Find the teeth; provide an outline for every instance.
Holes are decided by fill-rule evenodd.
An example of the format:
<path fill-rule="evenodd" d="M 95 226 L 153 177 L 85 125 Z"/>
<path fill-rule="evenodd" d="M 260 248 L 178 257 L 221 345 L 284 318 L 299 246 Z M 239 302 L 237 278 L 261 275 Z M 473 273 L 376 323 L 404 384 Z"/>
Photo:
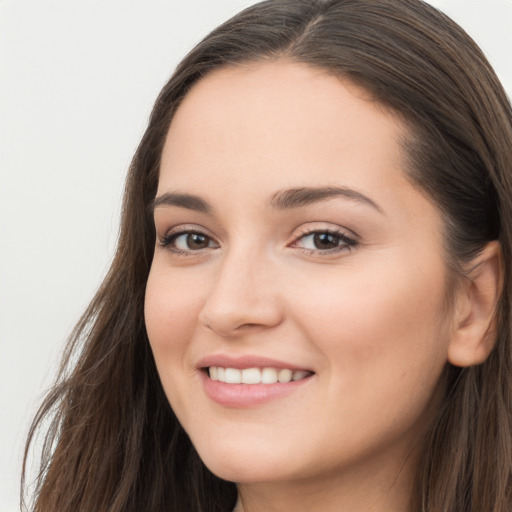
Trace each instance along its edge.
<path fill-rule="evenodd" d="M 224 382 L 231 384 L 238 384 L 242 382 L 242 373 L 240 370 L 232 368 L 226 368 L 225 371 L 225 378 Z"/>
<path fill-rule="evenodd" d="M 213 367 L 209 367 L 209 375 L 211 379 L 230 384 L 263 384 L 286 383 L 301 380 L 311 375 L 311 372 L 302 370 L 294 371 L 290 369 L 277 369 L 269 367 L 261 368 L 249 368 L 241 370 L 233 368 Z"/>
<path fill-rule="evenodd" d="M 263 370 L 261 374 L 261 383 L 266 384 L 272 384 L 277 382 L 278 381 L 277 372 L 278 371 L 273 368 L 263 368 Z"/>
<path fill-rule="evenodd" d="M 257 368 L 249 368 L 251 369 L 246 369 L 242 370 L 241 375 L 241 382 L 245 384 L 257 384 L 261 382 L 261 373 L 259 369 Z"/>
<path fill-rule="evenodd" d="M 287 383 L 291 381 L 292 379 L 292 371 L 288 369 L 283 369 L 279 371 L 278 376 L 278 381 L 281 383 Z"/>
<path fill-rule="evenodd" d="M 297 372 L 293 372 L 292 379 L 294 381 L 296 381 L 301 380 L 309 375 L 309 372 L 305 371 L 295 371 Z"/>

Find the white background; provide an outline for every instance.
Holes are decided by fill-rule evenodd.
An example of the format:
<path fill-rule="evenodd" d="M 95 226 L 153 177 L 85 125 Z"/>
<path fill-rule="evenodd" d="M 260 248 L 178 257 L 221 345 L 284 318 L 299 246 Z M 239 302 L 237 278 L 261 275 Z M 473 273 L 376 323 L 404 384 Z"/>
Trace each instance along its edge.
<path fill-rule="evenodd" d="M 253 1 L 249 0 L 102 0 L 0 0 L 0 512 L 18 511 L 19 478 L 23 445 L 29 424 L 42 395 L 54 376 L 63 343 L 106 272 L 116 241 L 124 175 L 146 123 L 154 99 L 180 58 L 211 29 Z M 431 1 L 460 23 L 483 48 L 512 96 L 512 0 L 439 0 Z"/>

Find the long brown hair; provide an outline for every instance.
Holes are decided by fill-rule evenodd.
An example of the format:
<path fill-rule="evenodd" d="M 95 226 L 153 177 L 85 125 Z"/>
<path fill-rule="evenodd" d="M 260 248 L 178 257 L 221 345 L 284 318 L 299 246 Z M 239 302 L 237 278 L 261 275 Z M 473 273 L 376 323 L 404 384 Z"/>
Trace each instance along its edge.
<path fill-rule="evenodd" d="M 440 413 L 429 433 L 418 478 L 418 508 L 424 512 L 503 512 L 511 509 L 512 430 L 511 304 L 512 226 L 512 111 L 506 94 L 481 51 L 464 31 L 443 14 L 420 0 L 272 0 L 250 7 L 212 32 L 184 59 L 158 97 L 147 128 L 130 167 L 126 187 L 118 249 L 107 277 L 70 338 L 57 382 L 38 411 L 30 432 L 26 454 L 42 424 L 47 428 L 33 506 L 36 512 L 228 511 L 236 501 L 236 485 L 216 478 L 202 463 L 164 396 L 146 334 L 143 313 L 144 293 L 156 238 L 148 207 L 156 194 L 162 146 L 174 112 L 192 86 L 212 70 L 245 62 L 284 58 L 327 70 L 365 88 L 379 102 L 407 121 L 411 133 L 403 143 L 410 179 L 428 193 L 443 213 L 447 256 L 453 275 L 457 275 L 489 240 L 499 239 L 504 252 L 505 285 L 497 312 L 499 325 L 497 345 L 485 363 L 465 370 L 446 365 L 447 391 Z"/>

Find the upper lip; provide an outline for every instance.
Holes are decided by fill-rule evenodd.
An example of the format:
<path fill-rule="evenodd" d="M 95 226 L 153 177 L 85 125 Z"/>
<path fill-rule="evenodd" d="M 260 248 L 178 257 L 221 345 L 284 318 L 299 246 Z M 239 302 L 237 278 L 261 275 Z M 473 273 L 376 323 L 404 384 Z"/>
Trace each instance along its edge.
<path fill-rule="evenodd" d="M 311 369 L 303 366 L 271 358 L 252 355 L 234 356 L 223 354 L 215 354 L 202 358 L 197 364 L 198 368 L 218 367 L 242 369 L 253 368 L 260 367 L 258 368 L 269 367 L 279 369 L 283 369 L 312 371 Z"/>

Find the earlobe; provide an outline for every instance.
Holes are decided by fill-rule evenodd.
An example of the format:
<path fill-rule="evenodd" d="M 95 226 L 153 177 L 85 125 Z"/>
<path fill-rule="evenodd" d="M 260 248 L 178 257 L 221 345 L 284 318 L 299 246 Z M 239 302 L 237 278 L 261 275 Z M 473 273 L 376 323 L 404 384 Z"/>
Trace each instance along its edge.
<path fill-rule="evenodd" d="M 448 361 L 455 366 L 464 367 L 475 365 L 482 363 L 487 359 L 495 344 L 497 333 L 497 308 L 503 285 L 503 265 L 501 247 L 498 241 L 492 241 L 487 244 L 471 265 L 471 269 L 466 277 L 466 281 L 462 286 L 457 298 L 458 302 L 455 330 L 448 346 Z"/>

